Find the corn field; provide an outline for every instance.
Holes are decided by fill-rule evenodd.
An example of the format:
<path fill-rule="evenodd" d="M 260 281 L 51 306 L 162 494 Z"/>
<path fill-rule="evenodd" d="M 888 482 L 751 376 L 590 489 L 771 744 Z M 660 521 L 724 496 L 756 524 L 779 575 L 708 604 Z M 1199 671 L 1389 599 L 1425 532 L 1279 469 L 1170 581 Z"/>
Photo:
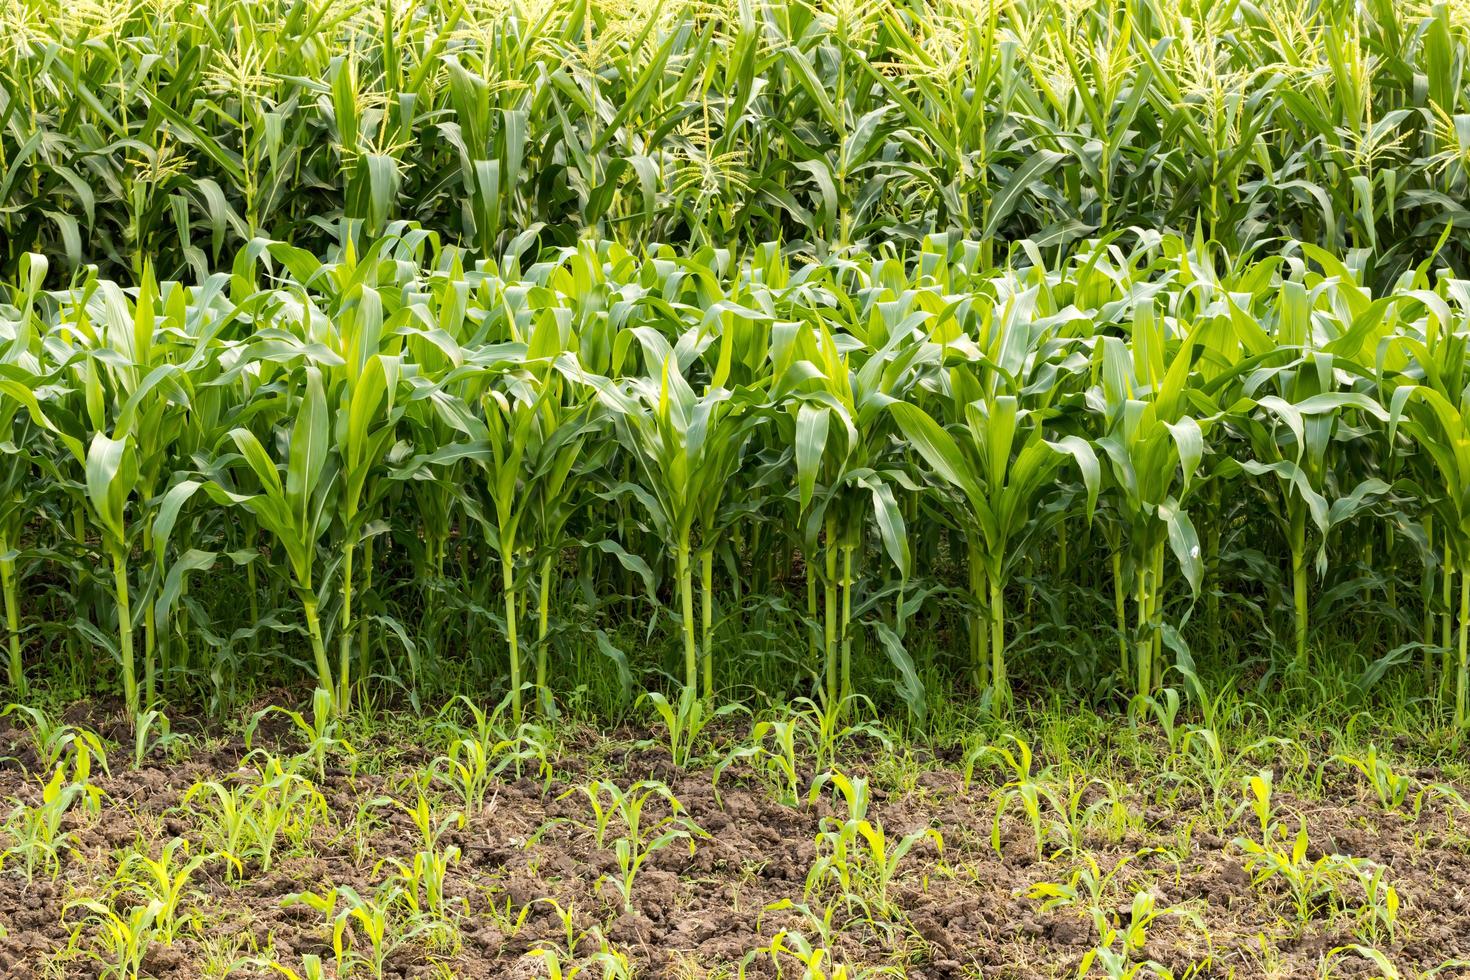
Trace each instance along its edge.
<path fill-rule="evenodd" d="M 202 698 L 220 713 L 257 685 L 312 683 L 335 708 L 475 684 L 503 692 L 516 719 L 585 699 L 626 706 L 643 689 L 676 691 L 684 714 L 719 697 L 861 699 L 920 723 L 937 691 L 968 691 L 997 711 L 1060 687 L 1123 703 L 1218 669 L 1309 683 L 1324 665 L 1351 678 L 1355 696 L 1391 684 L 1465 727 L 1470 596 L 1470 280 L 1463 279 L 1470 154 L 1470 17 L 1454 4 L 895 0 L 883 3 L 493 3 L 489 0 L 15 1 L 0 11 L 0 329 L 0 551 L 10 689 L 43 672 L 121 688 L 128 718 L 163 700 Z"/>
<path fill-rule="evenodd" d="M 1470 65 L 1465 8 L 1448 2 L 1135 0 L 886 0 L 880 3 L 655 0 L 516 3 L 509 0 L 90 0 L 11 0 L 0 15 L 0 271 L 14 278 L 27 253 L 41 252 L 72 272 L 88 264 L 134 283 L 147 263 L 160 276 L 201 278 L 260 236 L 323 252 L 341 216 L 377 235 L 395 221 L 413 221 L 487 257 L 518 241 L 538 249 L 603 238 L 637 249 L 658 242 L 743 250 L 771 241 L 803 243 L 818 254 L 856 244 L 914 249 L 936 231 L 980 240 L 985 261 L 1003 262 L 1003 243 L 1022 238 L 1059 250 L 1132 226 L 1195 232 L 1241 255 L 1293 238 L 1340 253 L 1368 248 L 1370 280 L 1383 289 L 1427 256 L 1443 233 L 1465 226 L 1470 135 Z M 1463 264 L 1467 249 L 1452 236 L 1443 257 Z"/>
<path fill-rule="evenodd" d="M 1163 234 L 1079 248 L 1058 266 L 1030 248 L 995 270 L 977 242 L 931 237 L 908 257 L 858 253 L 815 260 L 758 248 L 747 254 L 583 242 L 527 261 L 476 262 L 422 230 L 392 229 L 363 248 L 348 231 L 326 262 L 285 243 L 256 242 L 197 286 L 145 277 L 134 290 L 88 275 L 63 290 L 46 290 L 47 259 L 29 254 L 0 332 L 9 459 L 0 528 L 11 686 L 23 690 L 30 660 L 61 660 L 86 677 L 115 663 L 133 709 L 180 689 L 224 692 L 267 665 L 310 678 L 346 711 L 360 691 L 456 672 L 498 679 L 519 713 L 553 706 L 570 659 L 593 656 L 626 686 L 662 671 L 706 698 L 741 685 L 748 653 L 798 664 L 827 699 L 887 698 L 922 716 L 926 678 L 971 685 L 1003 705 L 1019 689 L 1065 678 L 1130 697 L 1216 657 L 1264 657 L 1281 672 L 1344 656 L 1371 685 L 1390 671 L 1417 676 L 1460 724 L 1465 720 L 1470 486 L 1464 281 L 1413 269 L 1381 295 L 1363 283 L 1365 272 L 1305 243 L 1264 259 L 1230 263 L 1218 249 Z"/>

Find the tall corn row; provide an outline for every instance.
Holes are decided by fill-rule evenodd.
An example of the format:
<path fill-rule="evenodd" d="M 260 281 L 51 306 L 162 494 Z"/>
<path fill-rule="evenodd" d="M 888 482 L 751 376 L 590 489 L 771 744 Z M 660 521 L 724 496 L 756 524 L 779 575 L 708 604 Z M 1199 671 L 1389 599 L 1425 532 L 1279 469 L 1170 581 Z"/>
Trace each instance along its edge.
<path fill-rule="evenodd" d="M 1340 597 L 1367 588 L 1351 569 L 1391 564 L 1429 580 L 1396 590 L 1402 621 L 1440 623 L 1426 648 L 1431 682 L 1458 724 L 1466 721 L 1466 554 L 1470 554 L 1466 292 L 1461 281 L 1421 270 L 1377 294 L 1362 271 L 1309 244 L 1234 265 L 1200 242 L 1150 233 L 1082 245 L 1053 262 L 1028 245 L 998 271 L 982 242 L 935 235 L 902 258 L 853 252 L 822 259 L 660 247 L 639 255 L 610 240 L 529 254 L 517 245 L 484 264 L 412 225 L 341 222 L 329 257 L 258 237 L 236 255 L 229 271 L 178 282 L 144 270 L 128 289 L 88 272 L 65 290 L 43 289 L 48 262 L 30 255 L 0 312 L 0 415 L 8 451 L 0 508 L 9 684 L 19 690 L 44 659 L 112 663 L 130 711 L 201 688 L 224 699 L 238 678 L 301 670 L 343 710 L 445 670 L 466 669 L 503 687 L 516 713 L 552 709 L 588 649 L 654 684 L 657 670 L 703 701 L 721 696 L 757 666 L 743 636 L 774 634 L 800 659 L 809 689 L 833 703 L 883 695 L 889 676 L 910 711 L 924 711 L 920 661 L 1005 705 L 1052 676 L 1065 655 L 1037 600 L 1077 594 L 1104 636 L 1083 668 L 1128 698 L 1206 666 L 1253 610 L 1278 638 L 1244 652 L 1291 676 L 1341 654 L 1327 636 L 1365 613 Z M 78 582 L 70 604 L 45 599 L 58 581 Z M 95 566 L 107 589 L 82 588 Z"/>

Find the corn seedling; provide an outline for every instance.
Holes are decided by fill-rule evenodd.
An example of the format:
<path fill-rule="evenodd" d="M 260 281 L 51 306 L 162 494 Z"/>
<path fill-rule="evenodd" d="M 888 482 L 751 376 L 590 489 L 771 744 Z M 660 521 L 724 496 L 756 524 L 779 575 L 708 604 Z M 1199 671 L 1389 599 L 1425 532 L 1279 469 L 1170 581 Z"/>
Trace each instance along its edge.
<path fill-rule="evenodd" d="M 606 946 L 605 940 L 603 948 L 585 957 L 573 957 L 551 947 L 543 946 L 530 950 L 527 955 L 535 958 L 545 967 L 549 980 L 568 980 L 585 974 L 604 980 L 630 980 L 635 973 L 625 954 Z"/>
<path fill-rule="evenodd" d="M 1079 908 L 1089 914 L 1094 907 L 1103 907 L 1116 876 L 1132 862 L 1164 852 L 1156 849 L 1144 849 L 1121 859 L 1108 871 L 1104 872 L 1090 853 L 1081 855 L 1081 866 L 1074 871 L 1068 882 L 1038 882 L 1026 888 L 1026 898 L 1041 902 L 1040 908 L 1045 912 L 1060 908 Z"/>
<path fill-rule="evenodd" d="M 71 755 L 75 765 L 89 767 L 94 759 L 104 771 L 108 771 L 107 754 L 100 739 L 95 733 L 53 720 L 41 708 L 13 703 L 6 706 L 0 717 L 16 715 L 29 734 L 38 762 L 38 771 L 51 772 Z"/>
<path fill-rule="evenodd" d="M 555 739 L 555 731 L 545 724 L 529 720 L 509 727 L 504 723 L 504 715 L 510 704 L 509 696 L 489 714 L 467 698 L 459 696 L 454 703 L 468 706 L 473 724 L 472 730 L 467 730 L 446 718 L 439 725 L 449 731 L 449 752 L 431 762 L 430 770 L 460 797 L 464 812 L 470 816 L 482 808 L 493 779 L 512 769 L 519 776 L 532 767 L 547 786 L 553 774 L 550 760 Z"/>
<path fill-rule="evenodd" d="M 243 771 L 228 784 L 215 779 L 196 783 L 185 792 L 182 803 L 197 819 L 205 846 L 225 857 L 237 878 L 243 877 L 247 862 L 261 871 L 269 871 L 278 842 L 283 838 L 295 844 L 305 839 L 316 825 L 329 815 L 325 799 L 307 777 L 285 769 L 278 758 L 257 753 L 260 765 L 259 771 Z"/>
<path fill-rule="evenodd" d="M 1369 782 L 1381 807 L 1387 811 L 1396 811 L 1402 808 L 1416 785 L 1412 779 L 1397 772 L 1378 752 L 1375 746 L 1371 745 L 1362 757 L 1341 754 L 1333 756 L 1332 761 L 1341 763 L 1357 771 Z"/>
<path fill-rule="evenodd" d="M 1314 859 L 1308 856 L 1309 841 L 1305 820 L 1292 837 L 1274 821 L 1269 823 L 1263 840 L 1239 837 L 1232 843 L 1246 855 L 1246 868 L 1256 889 L 1279 883 L 1287 893 L 1297 931 L 1303 930 L 1323 906 L 1335 909 L 1348 908 L 1347 885 L 1365 865 L 1361 860 L 1338 854 L 1326 854 Z"/>
<path fill-rule="evenodd" d="M 314 954 L 302 954 L 300 971 L 277 960 L 258 957 L 249 957 L 238 960 L 231 966 L 231 972 L 237 968 L 246 968 L 271 972 L 287 980 L 328 980 L 328 975 L 320 957 Z"/>
<path fill-rule="evenodd" d="M 891 842 L 880 821 L 868 816 L 870 796 L 867 780 L 861 777 L 849 778 L 839 772 L 820 775 L 814 783 L 808 799 L 813 799 L 829 785 L 846 808 L 845 817 L 823 817 L 817 841 L 817 855 L 807 875 L 804 893 L 808 896 L 830 885 L 846 900 L 859 902 L 869 917 L 892 918 L 897 911 L 890 900 L 890 888 L 904 858 L 916 845 L 925 840 L 932 841 L 942 861 L 943 855 L 943 837 L 935 828 L 920 828 Z"/>
<path fill-rule="evenodd" d="M 254 714 L 246 726 L 245 741 L 247 748 L 251 748 L 255 732 L 263 719 L 276 712 L 285 716 L 307 744 L 301 756 L 311 762 L 319 780 L 325 778 L 326 760 L 332 754 L 343 756 L 354 768 L 357 753 L 353 746 L 340 735 L 340 724 L 335 712 L 332 692 L 318 687 L 313 694 L 311 714 L 309 718 L 302 713 L 276 706 L 270 706 Z"/>
<path fill-rule="evenodd" d="M 189 892 L 189 884 L 194 874 L 211 859 L 211 854 L 189 854 L 190 844 L 183 838 L 173 838 L 163 846 L 158 858 L 152 858 L 144 851 L 134 850 L 125 855 L 114 876 L 113 889 L 115 893 L 135 895 L 144 905 L 156 908 L 152 921 L 156 938 L 166 945 L 172 943 L 178 927 L 181 904 Z"/>
<path fill-rule="evenodd" d="M 88 953 L 101 967 L 100 976 L 117 980 L 138 980 L 144 959 L 151 944 L 160 940 L 156 923 L 163 909 L 157 900 L 133 906 L 122 915 L 107 904 L 91 900 L 81 900 L 67 905 L 67 911 L 79 910 L 86 913 L 77 930 L 87 930 L 89 926 L 94 935 Z"/>
<path fill-rule="evenodd" d="M 798 727 L 794 719 L 757 722 L 751 733 L 749 743 L 735 748 L 713 768 L 712 783 L 718 800 L 720 778 L 727 768 L 737 762 L 746 762 L 762 777 L 778 789 L 779 798 L 784 805 L 795 806 L 800 802 L 802 795 L 800 764 L 796 742 Z"/>
<path fill-rule="evenodd" d="M 866 980 L 866 978 L 903 976 L 902 971 L 892 967 L 859 968 L 846 966 L 826 945 L 814 944 L 799 932 L 782 930 L 775 935 L 769 944 L 747 954 L 742 965 L 742 976 L 750 963 L 761 957 L 768 957 L 778 976 L 786 976 L 786 969 L 793 966 L 801 980 Z"/>
<path fill-rule="evenodd" d="M 542 943 L 531 950 L 528 955 L 537 957 L 545 966 L 551 978 L 570 978 L 588 973 L 603 980 L 631 980 L 634 974 L 633 966 L 625 954 L 615 948 L 595 925 L 584 931 L 576 926 L 572 907 L 563 907 L 553 898 L 544 901 L 561 923 L 563 938 L 561 943 Z"/>
<path fill-rule="evenodd" d="M 0 855 L 0 866 L 18 860 L 28 881 L 39 871 L 48 872 L 53 879 L 60 871 L 62 853 L 71 850 L 72 831 L 61 829 L 64 818 L 75 805 L 95 810 L 100 804 L 101 790 L 86 783 L 84 779 L 69 780 L 65 766 L 59 765 L 42 788 L 40 802 L 32 806 L 18 801 L 0 829 L 11 841 Z"/>
<path fill-rule="evenodd" d="M 156 753 L 181 744 L 182 737 L 172 732 L 168 717 L 156 709 L 150 709 L 142 714 L 133 724 L 133 770 L 141 769 L 146 759 Z"/>
<path fill-rule="evenodd" d="M 1356 936 L 1369 945 L 1377 945 L 1384 941 L 1393 943 L 1399 918 L 1400 902 L 1397 889 L 1386 880 L 1386 868 L 1369 862 L 1360 862 L 1356 868 L 1358 881 L 1363 891 L 1363 903 L 1357 912 Z"/>
<path fill-rule="evenodd" d="M 466 821 L 462 813 L 454 812 L 436 820 L 427 798 L 420 792 L 414 806 L 409 806 L 399 801 L 380 799 L 374 802 L 380 805 L 390 803 L 409 816 L 419 836 L 420 848 L 407 863 L 391 857 L 382 860 L 374 870 L 377 875 L 385 865 L 394 868 L 398 895 L 408 907 L 410 916 L 416 918 L 425 915 L 447 924 L 449 908 L 445 887 L 450 867 L 459 861 L 461 853 L 457 846 L 441 844 L 442 838 L 452 831 L 463 829 Z M 464 915 L 468 915 L 468 904 L 462 902 Z"/>
<path fill-rule="evenodd" d="M 618 866 L 618 875 L 610 879 L 622 897 L 627 908 L 632 909 L 632 888 L 640 870 L 653 854 L 680 841 L 686 843 L 691 856 L 695 853 L 697 839 L 709 836 L 689 819 L 672 791 L 662 783 L 646 780 L 632 784 L 626 790 L 611 781 L 601 780 L 579 787 L 592 812 L 592 822 L 582 825 L 591 832 L 598 848 L 610 848 Z M 645 814 L 645 807 L 656 800 L 668 811 L 654 818 Z"/>
<path fill-rule="evenodd" d="M 708 726 L 719 718 L 743 709 L 736 705 L 725 705 L 714 709 L 699 697 L 693 688 L 685 688 L 672 705 L 660 692 L 649 692 L 643 696 L 654 708 L 656 718 L 663 728 L 671 758 L 676 766 L 685 767 L 694 756 L 699 740 Z"/>
<path fill-rule="evenodd" d="M 1077 975 L 1080 979 L 1099 971 L 1111 980 L 1130 980 L 1137 977 L 1155 977 L 1161 980 L 1173 980 L 1177 975 L 1158 962 L 1149 959 L 1137 960 L 1146 945 L 1150 928 L 1162 918 L 1171 917 L 1185 920 L 1201 932 L 1205 932 L 1204 922 L 1194 910 L 1181 906 L 1159 907 L 1156 899 L 1150 892 L 1136 892 L 1126 913 L 1112 913 L 1096 907 L 1091 911 L 1100 942 L 1083 956 Z M 1180 976 L 1189 977 L 1197 975 L 1197 967 L 1192 967 Z"/>
<path fill-rule="evenodd" d="M 1019 804 L 1032 829 L 1036 854 L 1042 856 L 1044 849 L 1046 829 L 1042 811 L 1043 793 L 1051 794 L 1056 787 L 1056 778 L 1049 767 L 1034 774 L 1031 747 L 1013 735 L 1007 735 L 1015 750 L 995 745 L 982 745 L 967 755 L 964 776 L 967 789 L 973 779 L 975 767 L 983 762 L 1001 766 L 1007 773 L 1007 780 L 991 794 L 995 807 L 992 823 L 991 842 L 997 853 L 1001 853 L 1001 821 L 1012 804 Z"/>

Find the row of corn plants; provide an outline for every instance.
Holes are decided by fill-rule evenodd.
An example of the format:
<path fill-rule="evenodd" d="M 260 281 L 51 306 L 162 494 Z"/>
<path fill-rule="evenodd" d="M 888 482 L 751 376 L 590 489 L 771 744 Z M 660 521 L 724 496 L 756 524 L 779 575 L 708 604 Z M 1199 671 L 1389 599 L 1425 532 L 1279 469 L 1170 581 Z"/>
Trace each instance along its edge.
<path fill-rule="evenodd" d="M 1282 237 L 1375 254 L 1372 285 L 1383 289 L 1466 216 L 1470 151 L 1470 25 L 1460 4 L 1380 0 L 1217 2 L 1022 0 L 756 0 L 527 3 L 516 0 L 78 0 L 13 0 L 0 6 L 0 274 L 14 279 L 29 252 L 135 280 L 147 262 L 163 276 L 202 275 L 259 235 L 321 252 L 337 216 L 363 221 L 375 235 L 395 220 L 412 220 L 481 255 L 498 255 L 527 231 L 540 245 L 568 245 L 584 234 L 629 245 L 682 241 L 726 247 L 777 240 L 835 244 L 918 240 L 940 230 L 989 243 L 1023 237 L 1063 246 L 1129 226 L 1203 233 L 1236 252 Z"/>
<path fill-rule="evenodd" d="M 369 241 L 348 223 L 329 259 L 257 238 L 223 271 L 188 284 L 143 275 L 132 287 L 83 273 L 66 290 L 44 290 L 48 261 L 29 254 L 0 311 L 0 551 L 10 686 L 19 691 L 43 663 L 92 681 L 116 671 L 130 716 L 192 684 L 222 688 L 270 669 L 311 677 L 342 712 L 377 684 L 414 688 L 434 663 L 468 665 L 509 693 L 514 713 L 553 708 L 568 659 L 596 646 L 624 678 L 668 666 L 686 701 L 730 693 L 763 636 L 785 635 L 815 694 L 835 705 L 893 682 L 912 711 L 923 712 L 923 683 L 911 652 L 920 633 L 955 638 L 966 676 L 1004 708 L 1017 644 L 1056 662 L 1070 641 L 1036 631 L 1043 604 L 1113 640 L 1090 649 L 1093 675 L 1124 695 L 1154 691 L 1166 672 L 1218 654 L 1222 633 L 1279 632 L 1270 669 L 1288 671 L 1342 653 L 1315 638 L 1313 610 L 1356 610 L 1354 655 L 1416 677 L 1464 724 L 1470 595 L 1470 288 L 1426 263 L 1378 294 L 1364 283 L 1364 265 L 1303 244 L 1258 261 L 1232 262 L 1205 244 L 1156 234 L 1092 242 L 1054 263 L 1028 244 L 998 271 L 977 242 L 933 236 L 907 256 L 856 251 L 814 260 L 760 247 L 743 262 L 712 248 L 635 253 L 609 242 L 467 265 L 466 253 L 410 226 Z M 893 669 L 852 671 L 868 649 Z"/>

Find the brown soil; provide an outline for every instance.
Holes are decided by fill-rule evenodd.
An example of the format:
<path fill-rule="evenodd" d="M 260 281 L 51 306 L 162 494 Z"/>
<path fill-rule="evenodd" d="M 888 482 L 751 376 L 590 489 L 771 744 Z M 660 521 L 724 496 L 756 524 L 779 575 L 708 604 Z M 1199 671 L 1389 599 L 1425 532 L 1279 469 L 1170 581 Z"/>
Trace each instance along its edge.
<path fill-rule="evenodd" d="M 567 928 L 557 909 L 570 911 L 577 956 L 584 960 L 603 944 L 625 955 L 640 977 L 734 977 L 803 976 L 796 959 L 784 955 L 779 975 L 766 948 L 785 929 L 823 943 L 811 915 L 783 904 L 834 910 L 828 945 L 837 962 L 916 978 L 1071 977 L 1100 938 L 1087 904 L 1045 911 L 1026 891 L 1040 882 L 1067 883 L 1088 855 L 1105 874 L 1125 860 L 1099 903 L 1124 922 L 1136 892 L 1150 891 L 1160 908 L 1181 904 L 1199 917 L 1166 916 L 1151 927 L 1136 960 L 1153 959 L 1181 975 L 1248 978 L 1316 976 L 1329 960 L 1333 976 L 1378 976 L 1380 969 L 1345 945 L 1373 943 L 1404 975 L 1470 976 L 1470 911 L 1470 816 L 1441 798 L 1386 814 L 1358 779 L 1328 771 L 1321 801 L 1278 792 L 1276 813 L 1293 832 L 1304 817 L 1315 857 L 1332 851 L 1381 863 L 1403 902 L 1395 934 L 1368 936 L 1357 910 L 1363 893 L 1355 882 L 1342 888 L 1346 909 L 1318 899 L 1300 929 L 1284 887 L 1252 884 L 1233 836 L 1252 831 L 1250 811 L 1222 835 L 1195 791 L 1166 795 L 1159 781 L 1113 776 L 1127 814 L 1113 811 L 1100 787 L 1086 791 L 1083 807 L 1099 802 L 1076 851 L 1038 860 L 1030 825 L 1014 803 L 1000 820 L 999 854 L 990 839 L 1000 773 L 981 771 L 967 790 L 957 765 L 913 769 L 900 791 L 874 771 L 871 817 L 894 845 L 904 834 L 931 827 L 941 832 L 944 852 L 925 839 L 903 858 L 886 894 L 891 907 L 866 916 L 827 888 L 805 889 L 824 821 L 837 813 L 830 798 L 790 807 L 739 762 L 725 772 L 717 800 L 708 769 L 678 774 L 660 749 L 607 751 L 597 775 L 625 785 L 651 776 L 665 780 L 707 838 L 657 851 L 635 881 L 631 912 L 606 878 L 617 871 L 611 842 L 599 849 L 587 827 L 588 752 L 567 750 L 548 791 L 536 780 L 508 778 L 495 783 L 485 807 L 440 839 L 462 853 L 448 872 L 447 896 L 457 911 L 457 940 L 407 942 L 387 959 L 386 977 L 544 977 L 546 964 L 533 950 L 567 947 Z M 283 839 L 269 870 L 247 865 L 243 881 L 229 880 L 225 861 L 209 861 L 192 879 L 174 944 L 150 948 L 142 973 L 159 978 L 219 977 L 233 960 L 265 953 L 300 971 L 302 954 L 319 954 L 332 968 L 331 927 L 318 911 L 281 904 L 286 894 L 347 884 L 366 896 L 393 872 L 384 859 L 410 860 L 420 844 L 409 815 L 373 799 L 414 800 L 410 775 L 429 760 L 422 749 L 384 775 L 354 775 L 332 767 L 318 784 L 332 812 L 295 846 Z M 63 909 L 74 897 L 102 897 L 121 850 L 141 841 L 154 856 L 172 835 L 198 839 L 198 811 L 179 802 L 198 779 L 231 779 L 246 756 L 243 744 L 200 749 L 176 765 L 154 760 L 137 772 L 116 752 L 111 773 L 94 778 L 106 797 L 98 815 L 68 814 L 73 846 L 54 881 L 44 872 L 28 883 L 12 860 L 0 876 L 0 976 L 98 977 L 103 966 L 86 955 L 96 936 L 82 911 Z M 40 785 L 23 767 L 35 763 L 20 731 L 0 729 L 0 798 L 39 801 Z M 374 815 L 360 834 L 353 828 L 363 808 Z M 1232 788 L 1223 807 L 1230 814 L 1242 797 Z M 455 807 L 447 795 L 436 802 L 441 816 Z M 646 820 L 668 812 L 655 801 Z M 269 975 L 241 967 L 236 977 Z"/>

